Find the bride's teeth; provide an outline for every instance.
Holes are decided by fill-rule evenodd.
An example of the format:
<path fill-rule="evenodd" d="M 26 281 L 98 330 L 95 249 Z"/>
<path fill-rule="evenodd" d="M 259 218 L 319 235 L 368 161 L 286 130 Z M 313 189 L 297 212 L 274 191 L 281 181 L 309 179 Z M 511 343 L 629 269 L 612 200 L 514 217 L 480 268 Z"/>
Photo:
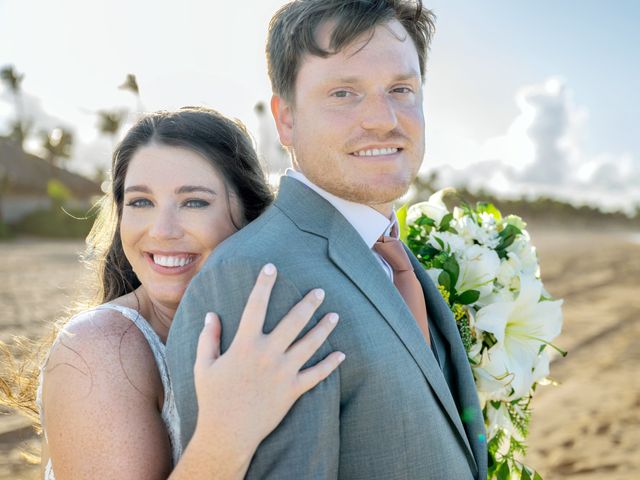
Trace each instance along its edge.
<path fill-rule="evenodd" d="M 193 262 L 193 257 L 173 257 L 169 256 L 153 255 L 153 262 L 161 266 L 168 267 L 181 267 Z"/>

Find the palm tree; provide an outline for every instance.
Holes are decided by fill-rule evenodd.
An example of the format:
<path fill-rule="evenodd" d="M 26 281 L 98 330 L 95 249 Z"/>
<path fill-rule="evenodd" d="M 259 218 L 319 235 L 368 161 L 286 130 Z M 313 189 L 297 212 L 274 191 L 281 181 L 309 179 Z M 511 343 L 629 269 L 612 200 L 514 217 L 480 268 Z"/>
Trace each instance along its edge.
<path fill-rule="evenodd" d="M 42 146 L 47 153 L 46 158 L 53 165 L 59 164 L 59 160 L 65 160 L 70 158 L 74 138 L 72 132 L 66 129 L 57 127 L 50 132 L 42 132 Z"/>
<path fill-rule="evenodd" d="M 139 86 L 135 74 L 128 73 L 126 78 L 123 84 L 118 87 L 119 89 L 129 91 L 136 97 L 136 101 L 137 105 L 136 109 L 139 117 L 144 110 L 144 108 L 141 99 Z"/>
<path fill-rule="evenodd" d="M 10 136 L 21 148 L 23 144 L 30 126 L 25 122 L 22 101 L 22 94 L 21 85 L 24 78 L 24 74 L 18 72 L 13 65 L 8 65 L 0 69 L 0 79 L 7 87 L 11 92 L 14 98 L 16 114 L 16 118 L 11 127 Z"/>
<path fill-rule="evenodd" d="M 114 149 L 118 133 L 126 117 L 127 113 L 125 110 L 101 110 L 97 112 L 98 118 L 98 130 L 103 134 L 111 137 L 112 146 Z"/>

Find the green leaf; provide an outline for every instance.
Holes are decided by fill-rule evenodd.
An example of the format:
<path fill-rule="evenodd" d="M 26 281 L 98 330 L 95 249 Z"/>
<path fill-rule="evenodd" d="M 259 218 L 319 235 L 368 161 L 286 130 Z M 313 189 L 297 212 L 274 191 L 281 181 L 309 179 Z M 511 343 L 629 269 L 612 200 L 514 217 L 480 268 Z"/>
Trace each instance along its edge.
<path fill-rule="evenodd" d="M 428 226 L 432 227 L 435 226 L 435 221 L 425 215 L 421 215 L 415 222 L 417 225 L 424 226 Z"/>
<path fill-rule="evenodd" d="M 520 229 L 512 225 L 507 225 L 499 234 L 500 242 L 496 249 L 497 250 L 503 251 L 511 245 L 515 241 L 516 237 L 522 233 Z"/>
<path fill-rule="evenodd" d="M 406 243 L 409 230 L 407 224 L 408 204 L 405 203 L 401 208 L 396 211 L 396 216 L 398 221 L 400 240 Z"/>
<path fill-rule="evenodd" d="M 477 202 L 476 210 L 478 214 L 483 213 L 487 213 L 493 215 L 496 221 L 503 219 L 501 213 L 492 203 L 484 202 Z"/>
<path fill-rule="evenodd" d="M 496 478 L 499 480 L 510 480 L 511 474 L 508 462 L 504 461 L 496 473 Z"/>
<path fill-rule="evenodd" d="M 450 276 L 447 272 L 443 270 L 440 274 L 438 278 L 438 283 L 444 287 L 447 291 L 450 291 L 451 287 L 451 280 Z"/>
<path fill-rule="evenodd" d="M 541 476 L 538 472 L 535 472 L 533 479 L 534 480 L 543 480 Z"/>
<path fill-rule="evenodd" d="M 444 262 L 442 267 L 450 276 L 451 283 L 451 287 L 450 292 L 454 288 L 457 282 L 459 275 L 459 266 L 457 261 L 453 255 L 450 255 Z"/>
<path fill-rule="evenodd" d="M 443 251 L 445 249 L 445 245 L 443 240 L 437 237 L 434 237 L 436 241 L 440 246 Z"/>
<path fill-rule="evenodd" d="M 522 471 L 520 478 L 520 480 L 532 480 L 532 479 L 527 468 L 523 466 Z"/>
<path fill-rule="evenodd" d="M 453 214 L 451 213 L 447 213 L 441 220 L 440 225 L 438 229 L 440 231 L 445 231 L 449 230 L 449 228 L 450 224 L 453 219 Z"/>
<path fill-rule="evenodd" d="M 479 298 L 480 292 L 476 290 L 467 290 L 456 297 L 455 302 L 464 305 L 469 305 L 475 303 Z"/>

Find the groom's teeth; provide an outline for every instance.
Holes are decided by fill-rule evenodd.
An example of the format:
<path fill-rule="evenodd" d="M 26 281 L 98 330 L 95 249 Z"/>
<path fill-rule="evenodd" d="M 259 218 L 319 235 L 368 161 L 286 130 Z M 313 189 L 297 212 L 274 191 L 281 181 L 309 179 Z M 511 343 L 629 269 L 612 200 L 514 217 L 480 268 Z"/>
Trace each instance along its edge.
<path fill-rule="evenodd" d="M 153 262 L 161 266 L 168 267 L 180 267 L 184 266 L 193 262 L 194 258 L 193 256 L 183 257 L 171 256 L 153 255 Z"/>
<path fill-rule="evenodd" d="M 381 149 L 375 149 L 363 150 L 355 152 L 355 156 L 373 156 L 388 155 L 393 154 L 398 152 L 399 148 L 385 148 Z"/>

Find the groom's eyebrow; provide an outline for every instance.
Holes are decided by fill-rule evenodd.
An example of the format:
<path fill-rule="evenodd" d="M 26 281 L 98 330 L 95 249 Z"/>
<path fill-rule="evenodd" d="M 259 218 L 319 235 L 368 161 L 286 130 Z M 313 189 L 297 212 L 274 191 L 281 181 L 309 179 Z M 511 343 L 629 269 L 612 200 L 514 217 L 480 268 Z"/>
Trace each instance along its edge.
<path fill-rule="evenodd" d="M 393 81 L 397 81 L 420 80 L 421 76 L 416 70 L 412 69 L 403 72 L 398 74 L 393 77 Z M 337 77 L 331 80 L 336 83 L 347 84 L 356 84 L 366 79 L 366 77 L 352 76 L 345 76 L 343 77 Z"/>

